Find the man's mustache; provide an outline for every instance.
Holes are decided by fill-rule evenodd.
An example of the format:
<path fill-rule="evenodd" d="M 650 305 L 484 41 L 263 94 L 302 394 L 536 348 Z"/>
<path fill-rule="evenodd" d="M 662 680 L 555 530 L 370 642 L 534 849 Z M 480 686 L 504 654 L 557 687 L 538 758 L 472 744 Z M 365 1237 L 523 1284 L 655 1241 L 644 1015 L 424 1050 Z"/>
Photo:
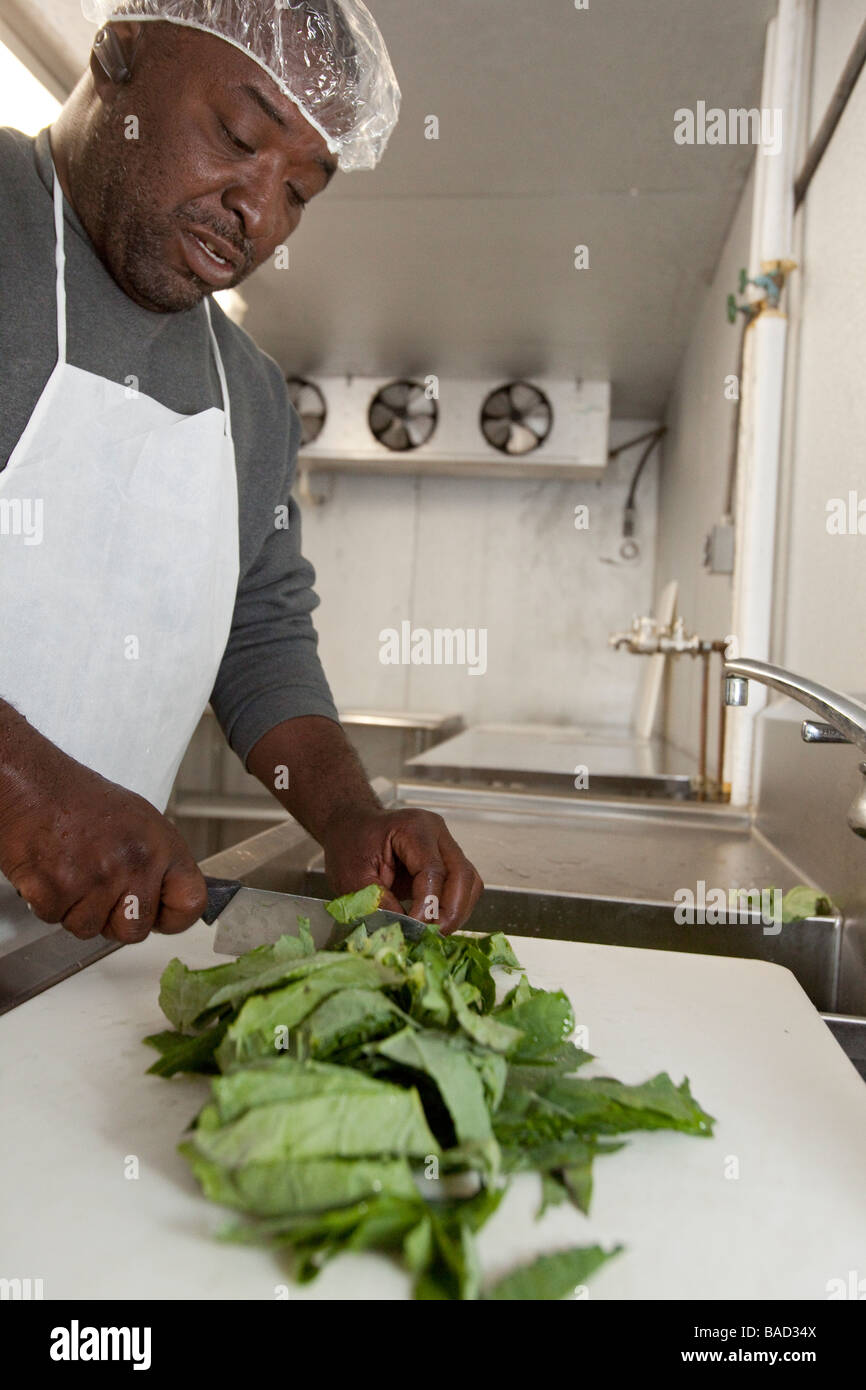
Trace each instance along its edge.
<path fill-rule="evenodd" d="M 245 238 L 238 239 L 237 226 L 221 221 L 205 211 L 199 209 L 192 203 L 180 209 L 176 215 L 178 221 L 189 226 L 195 226 L 212 232 L 216 237 L 221 238 L 235 250 L 242 262 L 243 271 L 247 271 L 253 266 L 254 254 L 251 242 Z"/>

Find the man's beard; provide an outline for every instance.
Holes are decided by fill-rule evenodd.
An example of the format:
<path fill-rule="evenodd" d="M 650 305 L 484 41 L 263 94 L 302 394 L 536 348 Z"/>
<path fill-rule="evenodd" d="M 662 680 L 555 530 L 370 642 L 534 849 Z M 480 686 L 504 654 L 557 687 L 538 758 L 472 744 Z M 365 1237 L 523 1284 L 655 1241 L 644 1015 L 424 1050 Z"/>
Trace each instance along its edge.
<path fill-rule="evenodd" d="M 187 203 L 171 214 L 146 214 L 144 210 L 129 206 L 127 201 L 121 223 L 116 224 L 123 287 L 130 286 L 138 300 L 156 312 L 175 313 L 194 308 L 214 288 L 192 272 L 168 265 L 165 260 L 167 247 L 192 225 L 211 231 L 231 244 L 243 259 L 238 271 L 226 287 L 230 288 L 240 283 L 252 270 L 252 253 L 248 243 L 238 244 L 237 228 L 220 221 L 193 203 Z"/>
<path fill-rule="evenodd" d="M 213 232 L 235 248 L 241 261 L 238 271 L 226 287 L 231 288 L 247 277 L 253 268 L 253 250 L 248 240 L 239 238 L 237 223 L 217 218 L 194 201 L 186 203 L 171 213 L 158 213 L 148 208 L 142 194 L 141 168 L 127 158 L 128 149 L 121 147 L 108 162 L 111 174 L 98 190 L 97 197 L 103 244 L 103 261 L 121 288 L 138 303 L 154 312 L 179 313 L 194 307 L 214 289 L 187 268 L 167 264 L 165 257 L 171 243 L 177 240 L 181 231 L 193 225 Z"/>

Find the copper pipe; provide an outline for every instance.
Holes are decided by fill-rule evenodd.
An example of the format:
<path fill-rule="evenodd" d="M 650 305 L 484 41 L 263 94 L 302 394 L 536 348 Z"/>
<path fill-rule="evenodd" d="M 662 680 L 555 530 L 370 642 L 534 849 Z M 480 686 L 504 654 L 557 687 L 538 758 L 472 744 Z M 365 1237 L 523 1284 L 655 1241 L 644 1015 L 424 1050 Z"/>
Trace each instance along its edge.
<path fill-rule="evenodd" d="M 706 800 L 707 782 L 708 709 L 709 697 L 709 668 L 711 656 L 711 649 L 701 651 L 702 667 L 700 737 L 699 788 L 698 800 Z"/>
<path fill-rule="evenodd" d="M 727 706 L 724 698 L 725 682 L 725 673 L 724 669 L 725 657 L 724 652 L 721 653 L 722 665 L 720 680 L 720 693 L 717 761 L 718 765 L 717 780 L 717 798 L 720 802 L 725 799 L 724 776 L 724 764 L 726 737 Z"/>

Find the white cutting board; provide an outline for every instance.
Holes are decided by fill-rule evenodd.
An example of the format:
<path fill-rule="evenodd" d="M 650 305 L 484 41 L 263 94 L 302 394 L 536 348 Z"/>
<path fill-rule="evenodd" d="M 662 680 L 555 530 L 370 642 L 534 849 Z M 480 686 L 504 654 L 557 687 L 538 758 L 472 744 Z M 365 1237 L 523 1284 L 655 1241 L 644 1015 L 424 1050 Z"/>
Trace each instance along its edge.
<path fill-rule="evenodd" d="M 568 990 L 600 1072 L 636 1083 L 665 1068 L 677 1081 L 688 1074 L 697 1098 L 719 1121 L 712 1140 L 659 1132 L 633 1136 L 626 1150 L 598 1162 L 591 1218 L 561 1206 L 536 1223 L 538 1179 L 521 1177 L 480 1239 L 484 1268 L 493 1277 L 540 1252 L 576 1243 L 625 1243 L 627 1250 L 591 1280 L 591 1298 L 824 1299 L 830 1280 L 866 1275 L 866 1088 L 789 971 L 752 961 L 516 938 L 512 941 L 534 984 Z M 139 1038 L 164 1026 L 156 1003 L 159 972 L 175 953 L 195 967 L 213 964 L 210 929 L 200 924 L 184 935 L 121 950 L 0 1019 L 0 1193 L 0 1277 L 42 1278 L 45 1298 L 274 1299 L 288 1282 L 269 1251 L 221 1245 L 210 1238 L 229 1216 L 203 1199 L 174 1146 L 207 1092 L 204 1082 L 182 1078 L 169 1081 L 143 1075 L 154 1055 Z M 382 1256 L 352 1256 L 336 1260 L 313 1285 L 288 1290 L 291 1299 L 397 1299 L 409 1296 L 408 1280 Z M 124 1177 L 132 1158 L 138 1161 L 138 1179 Z"/>

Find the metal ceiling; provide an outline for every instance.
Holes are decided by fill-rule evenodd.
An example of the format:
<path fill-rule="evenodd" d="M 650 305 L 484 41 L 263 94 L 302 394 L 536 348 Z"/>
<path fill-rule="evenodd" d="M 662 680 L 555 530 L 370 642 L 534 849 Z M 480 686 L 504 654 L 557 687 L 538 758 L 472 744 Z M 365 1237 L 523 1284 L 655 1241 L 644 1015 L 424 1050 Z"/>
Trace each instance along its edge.
<path fill-rule="evenodd" d="M 289 271 L 263 270 L 243 288 L 250 307 L 245 327 L 292 374 L 396 375 L 433 372 L 446 376 L 585 376 L 612 380 L 614 415 L 656 418 L 661 414 L 704 287 L 710 279 L 754 153 L 750 146 L 677 146 L 673 138 L 675 108 L 705 103 L 726 108 L 758 105 L 765 24 L 776 8 L 774 0 L 592 0 L 584 11 L 567 0 L 369 0 L 388 41 L 404 94 L 403 119 L 377 172 L 342 176 L 309 209 L 292 243 Z M 75 0 L 0 0 L 7 22 L 20 10 L 59 54 L 55 67 L 85 63 L 90 32 Z M 574 247 L 589 246 L 589 269 L 574 270 Z M 439 119 L 439 140 L 425 139 L 426 117 Z"/>

